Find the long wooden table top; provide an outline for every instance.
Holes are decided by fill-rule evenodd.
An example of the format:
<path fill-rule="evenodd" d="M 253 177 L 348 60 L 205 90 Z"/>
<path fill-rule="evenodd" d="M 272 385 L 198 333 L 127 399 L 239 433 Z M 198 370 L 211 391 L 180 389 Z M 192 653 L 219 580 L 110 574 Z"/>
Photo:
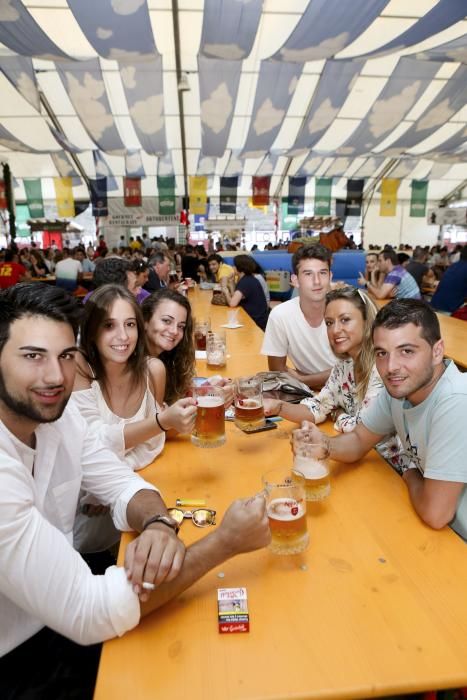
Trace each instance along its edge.
<path fill-rule="evenodd" d="M 141 622 L 135 630 L 104 645 L 94 700 L 145 700 L 153 697 L 236 700 L 284 700 L 288 698 L 364 698 L 467 684 L 467 561 L 465 543 L 448 528 L 435 532 L 421 522 L 411 507 L 404 482 L 373 450 L 359 465 L 332 464 L 332 495 L 322 504 L 308 504 L 309 547 L 304 554 L 282 558 L 264 550 L 237 557 L 210 572 L 184 594 Z M 261 488 L 261 474 L 268 469 L 293 462 L 288 438 L 294 425 L 283 420 L 277 430 L 245 436 L 231 423 L 226 424 L 227 442 L 222 448 L 207 450 L 194 447 L 187 436 L 168 441 L 162 455 L 141 474 L 159 486 L 169 506 L 178 498 L 201 498 L 218 511 L 218 522 L 233 498 L 253 494 Z M 251 628 L 248 634 L 219 635 L 217 620 L 217 587 L 247 587 Z M 239 359 L 241 373 L 265 368 L 266 360 L 253 352 Z M 180 533 L 187 545 L 205 533 L 186 520 Z M 236 360 L 226 366 L 225 377 L 238 369 Z M 236 346 L 235 336 L 231 336 L 231 350 Z"/>
<path fill-rule="evenodd" d="M 445 343 L 445 355 L 454 360 L 456 364 L 463 368 L 467 369 L 467 323 L 461 319 L 457 319 L 441 313 L 437 313 L 440 325 L 441 335 Z M 372 295 L 370 295 L 378 308 L 385 306 L 392 299 L 378 299 Z"/>

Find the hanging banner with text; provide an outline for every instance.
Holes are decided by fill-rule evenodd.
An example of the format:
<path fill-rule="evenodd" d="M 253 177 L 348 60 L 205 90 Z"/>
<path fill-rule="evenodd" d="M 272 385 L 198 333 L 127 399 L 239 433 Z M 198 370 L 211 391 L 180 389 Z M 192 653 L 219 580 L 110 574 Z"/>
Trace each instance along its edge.
<path fill-rule="evenodd" d="M 331 214 L 331 193 L 333 178 L 316 178 L 315 181 L 314 214 L 316 215 L 327 216 Z"/>
<path fill-rule="evenodd" d="M 167 176 L 161 176 L 157 175 L 157 184 L 159 199 L 158 213 L 161 215 L 168 216 L 175 215 L 176 209 L 175 182 L 175 176 L 171 175 Z"/>
<path fill-rule="evenodd" d="M 237 175 L 232 177 L 220 177 L 220 213 L 225 214 L 236 214 L 237 193 L 238 183 L 238 179 Z"/>
<path fill-rule="evenodd" d="M 71 217 L 75 216 L 74 199 L 72 189 L 72 177 L 66 177 L 64 178 L 53 178 L 54 185 L 56 196 L 58 217 Z"/>
<path fill-rule="evenodd" d="M 123 177 L 124 197 L 124 202 L 126 207 L 137 207 L 141 206 L 142 201 L 141 190 L 141 178 L 137 178 Z"/>
<path fill-rule="evenodd" d="M 104 217 L 108 215 L 107 194 L 107 178 L 88 179 L 91 191 L 92 214 L 96 217 Z"/>
<path fill-rule="evenodd" d="M 307 181 L 307 177 L 289 177 L 289 188 L 287 202 L 288 210 L 288 214 L 293 215 L 301 214 L 304 212 L 305 194 L 305 188 Z"/>
<path fill-rule="evenodd" d="M 194 214 L 206 215 L 207 205 L 207 176 L 190 176 L 190 191 L 189 195 L 190 199 L 190 211 Z"/>
<path fill-rule="evenodd" d="M 392 217 L 396 215 L 397 201 L 397 194 L 400 183 L 400 179 L 390 178 L 386 178 L 382 180 L 381 187 L 380 212 L 380 216 L 388 217 Z"/>
<path fill-rule="evenodd" d="M 44 210 L 41 185 L 41 179 L 32 179 L 24 178 L 23 182 L 25 190 L 28 207 L 29 208 L 30 218 L 44 218 Z"/>
<path fill-rule="evenodd" d="M 269 194 L 270 182 L 271 178 L 268 176 L 264 177 L 260 177 L 254 176 L 252 179 L 252 203 L 254 207 L 261 206 L 267 206 L 269 203 Z"/>
<path fill-rule="evenodd" d="M 363 193 L 364 179 L 349 179 L 347 182 L 347 191 L 346 198 L 345 217 L 360 217 L 361 215 Z"/>
<path fill-rule="evenodd" d="M 146 226 L 156 227 L 177 226 L 179 223 L 179 216 L 175 214 L 169 215 L 163 215 L 159 214 L 159 207 L 156 197 L 142 197 L 142 207 L 137 207 L 127 208 L 122 198 L 114 197 L 108 198 L 108 215 L 100 221 L 101 228 L 109 226 L 115 228 L 119 227 L 136 228 Z"/>
<path fill-rule="evenodd" d="M 426 214 L 427 195 L 428 187 L 428 181 L 424 180 L 412 180 L 411 185 L 410 217 L 416 217 L 423 218 Z"/>

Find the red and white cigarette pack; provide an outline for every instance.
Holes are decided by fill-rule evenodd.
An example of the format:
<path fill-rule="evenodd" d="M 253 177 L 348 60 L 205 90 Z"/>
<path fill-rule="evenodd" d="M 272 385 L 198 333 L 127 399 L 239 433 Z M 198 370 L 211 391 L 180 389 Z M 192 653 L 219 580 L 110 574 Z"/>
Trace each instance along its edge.
<path fill-rule="evenodd" d="M 246 588 L 222 588 L 217 589 L 218 607 L 218 624 L 220 633 L 234 633 L 249 632 L 249 617 L 247 601 L 247 593 Z"/>

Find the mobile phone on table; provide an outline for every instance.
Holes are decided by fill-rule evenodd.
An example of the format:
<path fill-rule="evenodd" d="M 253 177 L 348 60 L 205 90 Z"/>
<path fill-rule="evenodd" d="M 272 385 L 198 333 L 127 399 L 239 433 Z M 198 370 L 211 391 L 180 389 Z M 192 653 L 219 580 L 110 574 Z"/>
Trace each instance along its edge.
<path fill-rule="evenodd" d="M 269 419 L 266 419 L 264 424 L 261 426 L 253 430 L 243 431 L 247 434 L 251 434 L 270 430 L 277 428 L 277 422 Z"/>

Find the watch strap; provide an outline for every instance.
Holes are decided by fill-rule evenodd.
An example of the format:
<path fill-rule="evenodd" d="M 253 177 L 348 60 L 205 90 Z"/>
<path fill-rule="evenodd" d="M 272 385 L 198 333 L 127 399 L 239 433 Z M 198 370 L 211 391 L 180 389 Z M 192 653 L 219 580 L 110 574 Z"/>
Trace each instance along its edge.
<path fill-rule="evenodd" d="M 154 516 L 150 518 L 144 522 L 141 532 L 147 529 L 148 526 L 154 523 L 161 523 L 172 529 L 177 535 L 179 531 L 179 526 L 177 522 L 173 520 L 168 516 L 159 514 Z"/>

